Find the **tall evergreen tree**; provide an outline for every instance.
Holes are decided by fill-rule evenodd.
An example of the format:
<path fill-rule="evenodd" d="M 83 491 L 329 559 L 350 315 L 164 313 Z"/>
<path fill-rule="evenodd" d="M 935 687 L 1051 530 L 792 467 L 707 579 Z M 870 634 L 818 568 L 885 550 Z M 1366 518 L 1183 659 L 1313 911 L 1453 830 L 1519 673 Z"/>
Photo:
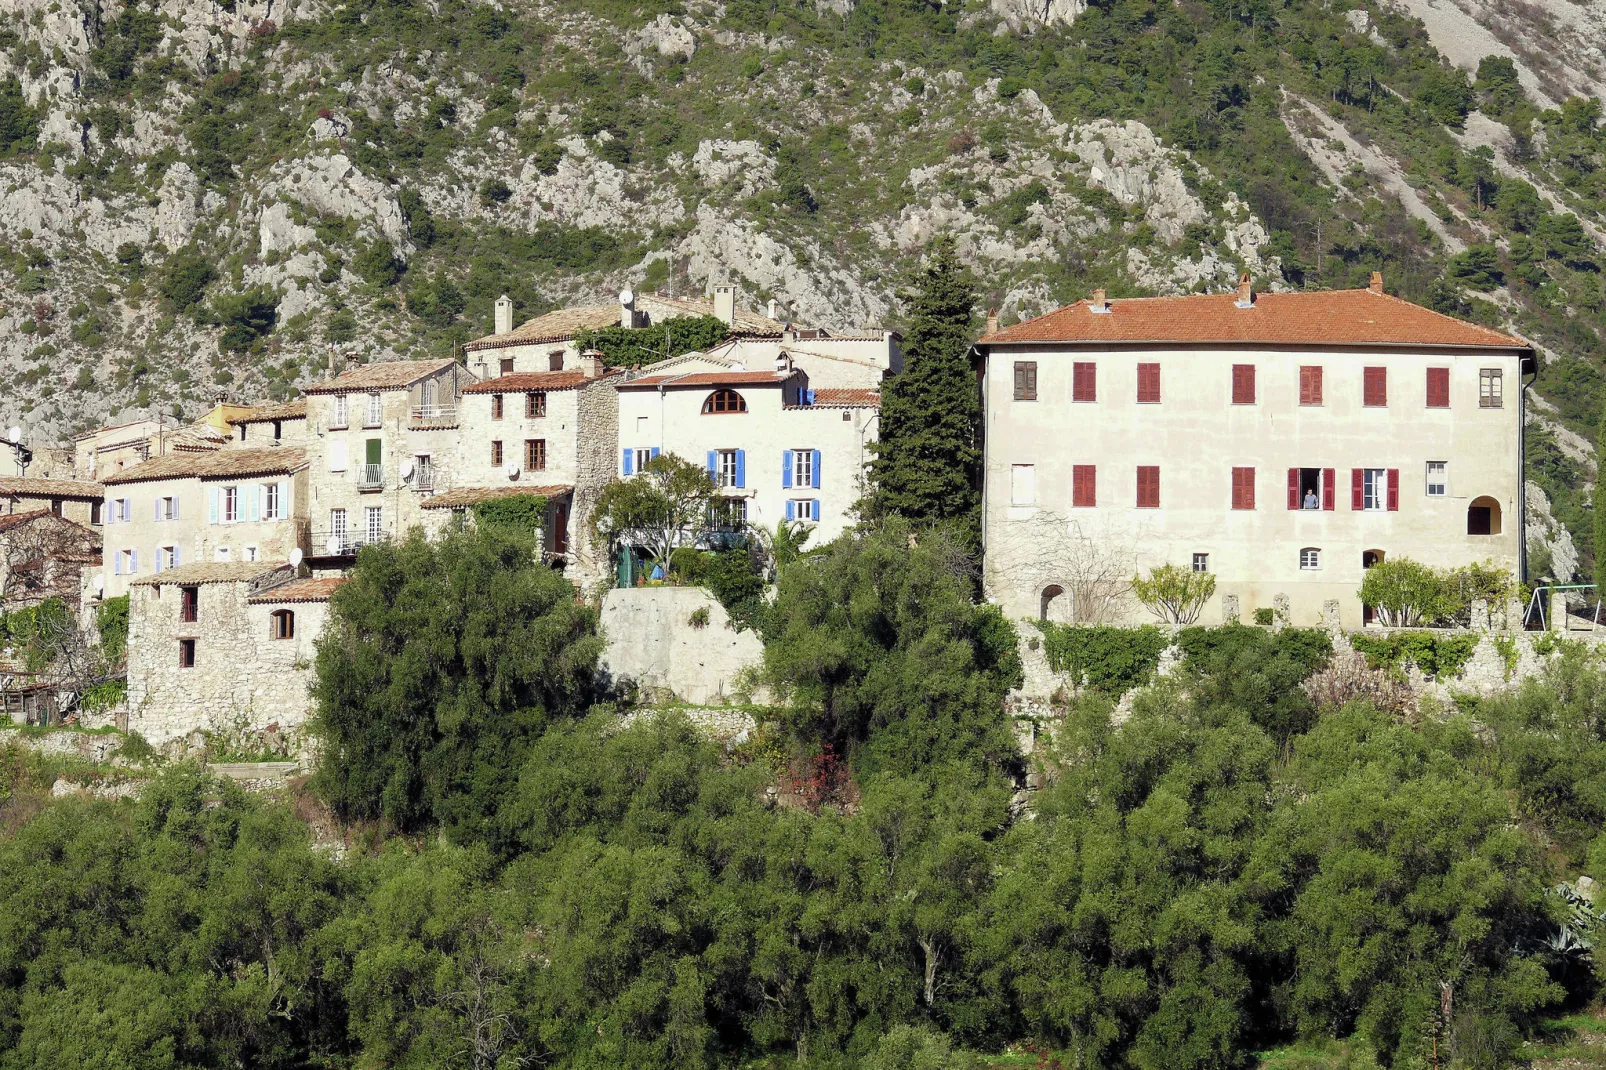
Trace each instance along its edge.
<path fill-rule="evenodd" d="M 1602 474 L 1606 472 L 1606 405 L 1603 405 L 1597 429 L 1596 456 L 1596 480 L 1591 495 L 1593 511 L 1593 532 L 1594 578 L 1597 588 L 1597 599 L 1606 595 L 1606 503 L 1602 488 Z"/>
<path fill-rule="evenodd" d="M 883 391 L 879 442 L 874 444 L 871 471 L 874 487 L 865 508 L 866 516 L 902 515 L 918 525 L 949 524 L 972 549 L 980 546 L 980 402 L 970 359 L 977 296 L 972 280 L 960 261 L 952 239 L 944 236 L 933 244 L 927 264 L 911 279 L 911 288 L 901 295 L 908 313 L 902 373 L 889 380 Z"/>

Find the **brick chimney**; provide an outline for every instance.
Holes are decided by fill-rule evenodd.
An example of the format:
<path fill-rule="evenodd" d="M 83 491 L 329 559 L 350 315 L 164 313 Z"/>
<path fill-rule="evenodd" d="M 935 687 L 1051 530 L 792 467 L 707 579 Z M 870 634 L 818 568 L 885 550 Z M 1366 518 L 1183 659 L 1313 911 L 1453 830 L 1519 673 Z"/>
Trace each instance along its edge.
<path fill-rule="evenodd" d="M 509 296 L 504 293 L 495 301 L 494 322 L 494 333 L 498 335 L 510 333 L 512 329 L 513 304 Z"/>
<path fill-rule="evenodd" d="M 1238 286 L 1236 307 L 1244 309 L 1252 308 L 1254 304 L 1251 276 L 1248 272 L 1241 274 Z"/>
<path fill-rule="evenodd" d="M 1383 277 L 1381 271 L 1373 271 L 1370 278 L 1369 291 L 1374 294 L 1380 295 L 1384 294 L 1384 290 Z"/>
<path fill-rule="evenodd" d="M 725 284 L 714 287 L 713 302 L 713 316 L 733 328 L 735 324 L 736 302 L 736 289 L 734 285 Z"/>
<path fill-rule="evenodd" d="M 1106 289 L 1101 287 L 1094 290 L 1089 305 L 1089 311 L 1093 313 L 1107 313 L 1111 311 L 1108 302 Z"/>
<path fill-rule="evenodd" d="M 989 308 L 987 312 L 986 321 L 986 334 L 989 335 L 995 334 L 999 329 L 999 325 L 997 309 L 993 308 Z"/>

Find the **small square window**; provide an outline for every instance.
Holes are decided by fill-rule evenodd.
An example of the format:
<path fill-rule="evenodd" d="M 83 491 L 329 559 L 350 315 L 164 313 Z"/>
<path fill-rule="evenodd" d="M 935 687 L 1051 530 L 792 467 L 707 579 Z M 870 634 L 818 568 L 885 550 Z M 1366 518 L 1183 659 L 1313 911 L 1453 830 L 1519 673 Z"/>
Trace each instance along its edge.
<path fill-rule="evenodd" d="M 1387 469 L 1363 469 L 1363 486 L 1362 509 L 1372 511 L 1386 509 L 1387 487 Z"/>
<path fill-rule="evenodd" d="M 1035 504 L 1035 466 L 1028 464 L 1017 464 L 1011 466 L 1011 504 L 1017 506 L 1029 506 Z"/>
<path fill-rule="evenodd" d="M 503 419 L 503 411 L 504 399 L 502 394 L 493 394 L 491 397 L 491 420 L 499 420 Z"/>
<path fill-rule="evenodd" d="M 1319 548 L 1303 548 L 1300 552 L 1300 569 L 1305 570 L 1319 570 L 1321 566 L 1321 552 Z"/>
<path fill-rule="evenodd" d="M 1480 370 L 1479 385 L 1479 403 L 1481 408 L 1503 408 L 1503 371 L 1498 368 L 1486 368 Z"/>
<path fill-rule="evenodd" d="M 1209 571 L 1209 554 L 1196 552 L 1192 556 L 1192 571 L 1199 573 L 1204 573 Z"/>
<path fill-rule="evenodd" d="M 1428 461 L 1426 465 L 1426 495 L 1432 497 L 1447 497 L 1447 462 L 1441 461 Z"/>

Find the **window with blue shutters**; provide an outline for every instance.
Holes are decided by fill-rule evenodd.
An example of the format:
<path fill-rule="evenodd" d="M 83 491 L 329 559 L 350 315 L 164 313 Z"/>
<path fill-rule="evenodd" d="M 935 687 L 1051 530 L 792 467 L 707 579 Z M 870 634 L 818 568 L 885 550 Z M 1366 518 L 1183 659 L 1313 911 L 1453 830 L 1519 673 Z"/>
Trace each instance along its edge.
<path fill-rule="evenodd" d="M 784 451 L 783 488 L 818 488 L 820 484 L 820 470 L 821 452 L 817 450 L 800 449 Z"/>
<path fill-rule="evenodd" d="M 782 485 L 783 489 L 792 487 L 794 482 L 794 451 L 784 449 L 782 464 Z M 788 519 L 791 519 L 789 503 L 788 508 Z"/>
<path fill-rule="evenodd" d="M 787 501 L 785 507 L 786 520 L 818 522 L 820 518 L 820 511 L 818 499 L 793 499 Z"/>
<path fill-rule="evenodd" d="M 629 476 L 634 474 L 634 461 L 635 451 L 631 449 L 627 448 L 623 450 L 622 458 L 623 474 Z"/>
<path fill-rule="evenodd" d="M 738 449 L 708 451 L 707 463 L 709 473 L 718 487 L 725 488 L 745 488 L 745 451 Z"/>

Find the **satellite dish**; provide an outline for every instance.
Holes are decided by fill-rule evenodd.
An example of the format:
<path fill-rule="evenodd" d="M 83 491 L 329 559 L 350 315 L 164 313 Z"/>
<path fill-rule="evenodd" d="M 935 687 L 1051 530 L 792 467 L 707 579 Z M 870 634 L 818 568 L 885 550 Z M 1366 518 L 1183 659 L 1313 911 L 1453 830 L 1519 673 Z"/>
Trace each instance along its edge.
<path fill-rule="evenodd" d="M 8 429 L 7 436 L 9 441 L 14 444 L 20 443 L 22 435 L 22 431 L 20 426 L 13 426 Z"/>
<path fill-rule="evenodd" d="M 289 559 L 290 566 L 293 568 L 299 568 L 304 558 L 303 551 L 298 547 L 292 550 Z"/>
<path fill-rule="evenodd" d="M 516 480 L 520 473 L 520 467 L 515 463 L 508 463 L 505 467 L 505 474 L 509 480 Z"/>
<path fill-rule="evenodd" d="M 622 306 L 630 307 L 633 304 L 635 296 L 633 291 L 627 287 L 619 293 L 619 301 Z"/>
<path fill-rule="evenodd" d="M 105 586 L 105 578 L 101 575 L 96 575 L 94 578 L 94 587 L 97 594 L 103 593 Z"/>
<path fill-rule="evenodd" d="M 408 459 L 402 462 L 400 469 L 401 478 L 405 481 L 410 480 L 415 470 L 414 460 Z"/>
<path fill-rule="evenodd" d="M 328 540 L 326 548 L 329 556 L 338 556 L 342 549 L 342 540 L 338 534 L 331 534 Z"/>

